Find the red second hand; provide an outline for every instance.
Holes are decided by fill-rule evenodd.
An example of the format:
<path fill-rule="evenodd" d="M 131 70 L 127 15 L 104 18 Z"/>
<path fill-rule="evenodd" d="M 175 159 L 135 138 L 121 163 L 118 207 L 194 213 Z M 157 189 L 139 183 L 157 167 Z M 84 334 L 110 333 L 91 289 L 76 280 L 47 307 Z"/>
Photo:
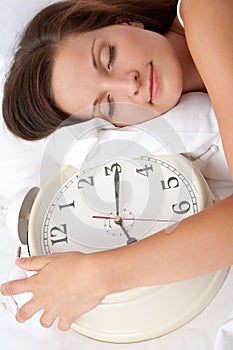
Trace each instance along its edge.
<path fill-rule="evenodd" d="M 127 220 L 144 221 L 149 221 L 166 222 L 171 222 L 175 223 L 178 222 L 174 220 L 158 219 L 153 219 L 137 218 L 120 218 L 123 220 Z M 114 217 L 106 216 L 92 216 L 92 218 L 97 219 L 114 219 L 112 220 L 116 219 Z"/>

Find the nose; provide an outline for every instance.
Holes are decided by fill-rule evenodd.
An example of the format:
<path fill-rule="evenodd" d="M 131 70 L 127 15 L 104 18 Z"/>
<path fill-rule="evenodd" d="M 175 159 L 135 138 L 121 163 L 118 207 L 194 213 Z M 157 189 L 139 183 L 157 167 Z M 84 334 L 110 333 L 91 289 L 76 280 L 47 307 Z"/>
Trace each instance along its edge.
<path fill-rule="evenodd" d="M 135 71 L 130 71 L 126 73 L 125 74 L 108 76 L 106 79 L 104 88 L 110 92 L 110 93 L 120 95 L 124 94 L 124 96 L 129 97 L 134 97 L 138 95 L 139 94 L 140 86 L 141 86 L 140 75 L 138 71 L 134 70 Z"/>

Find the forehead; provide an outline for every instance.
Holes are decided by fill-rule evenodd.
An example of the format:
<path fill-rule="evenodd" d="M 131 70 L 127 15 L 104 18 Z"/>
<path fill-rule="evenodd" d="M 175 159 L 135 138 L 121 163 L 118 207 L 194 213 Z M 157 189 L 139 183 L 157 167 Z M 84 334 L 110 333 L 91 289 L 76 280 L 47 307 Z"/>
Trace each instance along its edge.
<path fill-rule="evenodd" d="M 76 111 L 77 101 L 77 95 L 81 92 L 80 87 L 85 85 L 85 81 L 82 81 L 85 76 L 81 73 L 85 73 L 89 57 L 88 52 L 90 52 L 91 43 L 91 39 L 81 34 L 73 34 L 62 40 L 58 45 L 55 52 L 53 63 L 51 86 L 53 96 L 58 107 L 73 115 Z M 80 105 L 80 109 L 84 108 L 85 106 Z M 82 90 L 82 94 L 86 91 Z"/>
<path fill-rule="evenodd" d="M 68 47 L 74 45 L 77 47 L 85 47 L 89 41 L 95 38 L 109 39 L 110 38 L 115 40 L 113 41 L 121 41 L 128 40 L 138 34 L 139 27 L 128 25 L 120 24 L 122 25 L 114 25 L 97 29 L 95 30 L 83 33 L 75 33 L 67 35 L 66 37 L 59 42 L 56 52 L 59 54 L 59 51 L 63 50 Z M 140 32 L 140 36 L 145 32 L 144 30 Z"/>

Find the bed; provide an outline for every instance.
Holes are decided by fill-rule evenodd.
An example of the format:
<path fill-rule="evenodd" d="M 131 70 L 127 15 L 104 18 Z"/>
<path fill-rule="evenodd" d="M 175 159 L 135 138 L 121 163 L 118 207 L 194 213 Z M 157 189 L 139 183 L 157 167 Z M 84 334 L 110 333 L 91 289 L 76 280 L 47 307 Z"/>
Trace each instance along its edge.
<path fill-rule="evenodd" d="M 57 350 L 61 349 L 104 350 L 112 349 L 123 350 L 137 349 L 144 350 L 156 349 L 165 350 L 171 349 L 188 350 L 231 350 L 233 339 L 233 295 L 232 291 L 233 285 L 233 272 L 231 268 L 221 289 L 212 302 L 193 320 L 178 330 L 159 338 L 137 343 L 127 344 L 113 344 L 90 339 L 71 330 L 65 333 L 59 331 L 55 325 L 49 329 L 43 329 L 39 322 L 39 314 L 24 324 L 18 324 L 14 318 L 14 311 L 9 307 L 4 307 L 5 299 L 0 295 L 1 308 L 0 313 L 1 345 L 2 349 L 39 349 Z M 210 187 L 222 198 L 233 193 L 233 187 L 223 152 L 216 121 L 210 102 L 205 93 L 187 94 L 183 97 L 180 104 L 173 112 L 172 126 L 176 127 L 183 141 L 187 146 L 186 150 L 193 158 L 201 154 L 212 144 L 217 144 L 220 150 L 213 160 L 203 165 L 201 170 L 208 180 Z M 1 116 L 0 125 L 0 160 L 1 164 L 0 179 L 0 207 L 8 207 L 17 192 L 25 187 L 38 186 L 40 182 L 40 166 L 48 140 L 44 140 L 30 143 L 16 139 L 7 131 Z M 43 0 L 1 0 L 1 7 L 0 20 L 1 26 L 0 49 L 0 76 L 2 89 L 4 77 L 12 57 L 15 43 L 25 23 L 41 8 L 55 1 Z M 18 238 L 12 234 L 5 224 L 4 213 L 0 216 L 0 282 L 5 281 L 13 265 L 18 244 Z M 184 128 L 182 121 L 189 113 L 192 122 Z M 151 122 L 146 122 L 145 127 L 157 127 Z M 74 166 L 73 161 L 71 155 L 68 161 Z M 97 137 L 106 138 L 105 132 Z M 171 114 L 167 113 L 165 117 L 170 120 Z M 126 129 L 125 134 L 132 131 Z M 199 138 L 193 138 L 194 133 Z M 114 128 L 109 131 L 115 133 Z M 181 153 L 185 150 L 177 150 Z"/>

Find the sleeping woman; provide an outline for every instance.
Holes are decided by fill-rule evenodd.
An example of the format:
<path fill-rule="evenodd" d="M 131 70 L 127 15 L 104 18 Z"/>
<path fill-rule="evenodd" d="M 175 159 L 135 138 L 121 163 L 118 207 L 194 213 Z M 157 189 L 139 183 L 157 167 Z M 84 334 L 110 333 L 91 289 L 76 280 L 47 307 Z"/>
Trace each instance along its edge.
<path fill-rule="evenodd" d="M 145 119 L 136 120 L 129 116 L 122 119 L 117 112 L 116 102 L 133 103 L 152 110 L 155 118 L 175 107 L 183 93 L 194 91 L 207 91 L 215 111 L 229 168 L 233 175 L 233 140 L 231 134 L 233 127 L 233 0 L 184 0 L 180 1 L 156 0 L 69 0 L 53 4 L 40 12 L 26 28 L 5 84 L 3 106 L 3 113 L 6 124 L 15 136 L 28 140 L 37 140 L 47 136 L 57 129 L 69 116 L 90 107 L 92 111 L 91 115 L 80 118 L 77 122 L 84 122 L 90 118 L 101 117 L 120 127 L 145 121 Z M 44 310 L 40 321 L 43 326 L 50 327 L 57 317 L 59 330 L 68 330 L 72 322 L 84 313 L 95 307 L 107 294 L 134 287 L 174 282 L 199 276 L 233 264 L 233 195 L 199 213 L 182 221 L 171 235 L 166 235 L 165 230 L 126 247 L 86 255 L 78 252 L 62 253 L 17 260 L 17 265 L 26 270 L 38 271 L 35 275 L 24 280 L 7 282 L 1 286 L 1 294 L 14 295 L 30 291 L 33 295 L 31 300 L 20 308 L 16 316 L 18 322 L 24 322 L 40 310 Z M 103 103 L 108 107 L 102 110 L 98 107 Z M 73 272 L 71 277 L 67 272 L 71 267 Z"/>

